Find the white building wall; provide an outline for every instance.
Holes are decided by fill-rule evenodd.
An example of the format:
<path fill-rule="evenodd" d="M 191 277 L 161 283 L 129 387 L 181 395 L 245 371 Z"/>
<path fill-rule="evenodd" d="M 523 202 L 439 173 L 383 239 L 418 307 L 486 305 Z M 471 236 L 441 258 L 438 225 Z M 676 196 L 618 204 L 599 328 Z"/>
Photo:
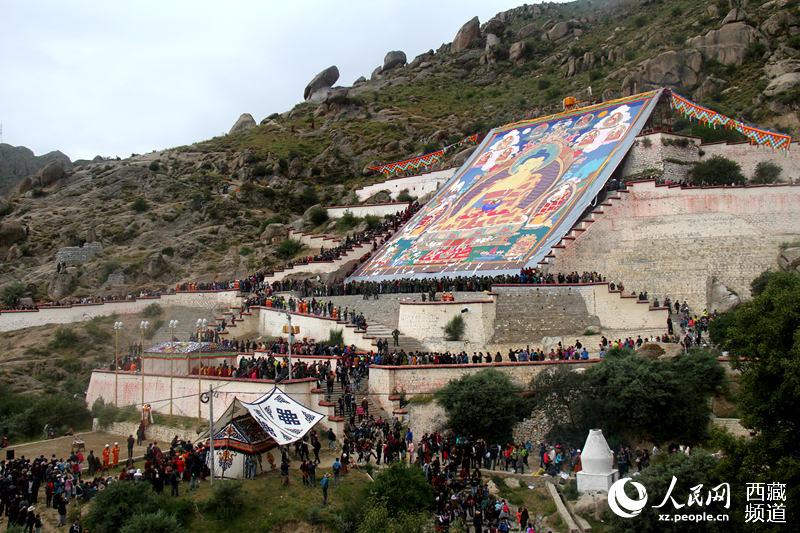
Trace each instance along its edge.
<path fill-rule="evenodd" d="M 355 191 L 357 196 L 360 201 L 364 201 L 379 192 L 384 191 L 388 191 L 392 199 L 396 199 L 401 191 L 407 190 L 411 196 L 417 197 L 421 197 L 428 193 L 436 191 L 441 185 L 451 178 L 457 169 L 455 168 L 448 169 L 425 173 L 417 176 L 395 178 L 360 188 Z"/>

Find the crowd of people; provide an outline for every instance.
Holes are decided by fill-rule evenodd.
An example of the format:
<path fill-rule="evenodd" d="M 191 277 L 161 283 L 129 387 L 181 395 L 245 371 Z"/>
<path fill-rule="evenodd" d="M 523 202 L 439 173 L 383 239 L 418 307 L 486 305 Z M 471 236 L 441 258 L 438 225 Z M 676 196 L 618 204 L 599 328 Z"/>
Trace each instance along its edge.
<path fill-rule="evenodd" d="M 398 229 L 414 215 L 421 206 L 415 202 L 400 213 L 386 216 L 382 221 L 373 228 L 347 235 L 343 241 L 335 247 L 329 248 L 321 248 L 319 252 L 301 259 L 288 262 L 277 270 L 285 270 L 301 264 L 307 264 L 313 262 L 330 261 L 338 259 L 355 247 L 370 243 L 374 251 L 390 235 Z M 244 278 L 222 281 L 200 282 L 190 282 L 178 284 L 175 289 L 179 291 L 222 290 L 238 290 L 244 293 L 259 292 L 271 285 L 265 280 L 273 274 L 274 270 L 261 270 Z"/>

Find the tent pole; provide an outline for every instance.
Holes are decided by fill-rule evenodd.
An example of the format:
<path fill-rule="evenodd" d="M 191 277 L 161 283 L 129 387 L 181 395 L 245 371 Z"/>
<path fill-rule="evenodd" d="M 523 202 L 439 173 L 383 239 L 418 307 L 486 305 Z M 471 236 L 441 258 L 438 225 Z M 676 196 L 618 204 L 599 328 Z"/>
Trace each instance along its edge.
<path fill-rule="evenodd" d="M 213 388 L 211 384 L 209 384 L 209 437 L 210 449 L 209 447 L 210 459 L 210 484 L 213 488 L 214 470 L 214 430 L 213 407 Z"/>

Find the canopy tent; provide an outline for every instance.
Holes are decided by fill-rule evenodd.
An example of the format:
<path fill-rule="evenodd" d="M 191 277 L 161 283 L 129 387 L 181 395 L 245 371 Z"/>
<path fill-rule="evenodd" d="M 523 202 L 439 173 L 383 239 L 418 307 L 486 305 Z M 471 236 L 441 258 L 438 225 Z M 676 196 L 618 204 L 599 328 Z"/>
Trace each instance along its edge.
<path fill-rule="evenodd" d="M 252 416 L 249 411 L 237 397 L 227 408 L 214 422 L 214 456 L 213 460 L 215 477 L 225 477 L 242 478 L 246 477 L 246 467 L 254 464 L 261 465 L 261 455 L 276 447 L 277 443 L 271 437 Z M 209 430 L 207 429 L 198 436 L 198 443 L 206 443 L 209 438 Z"/>
<path fill-rule="evenodd" d="M 325 416 L 308 408 L 294 400 L 282 390 L 276 387 L 252 403 L 241 402 L 237 397 L 214 422 L 213 442 L 214 448 L 213 466 L 215 477 L 245 477 L 249 469 L 254 476 L 257 466 L 262 464 L 261 455 L 273 448 L 300 440 Z M 205 443 L 210 438 L 210 430 L 205 430 L 198 438 L 198 443 Z"/>

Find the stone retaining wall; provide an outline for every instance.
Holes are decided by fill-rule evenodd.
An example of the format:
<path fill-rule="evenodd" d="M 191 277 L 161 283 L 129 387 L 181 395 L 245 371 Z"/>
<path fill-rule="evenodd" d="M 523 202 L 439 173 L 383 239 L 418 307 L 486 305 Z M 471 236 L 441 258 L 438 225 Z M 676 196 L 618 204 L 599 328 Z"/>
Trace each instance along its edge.
<path fill-rule="evenodd" d="M 51 324 L 66 324 L 86 321 L 99 316 L 119 315 L 139 313 L 154 302 L 166 308 L 173 307 L 194 307 L 208 309 L 227 309 L 242 302 L 237 291 L 199 291 L 197 292 L 182 292 L 154 297 L 139 298 L 132 300 L 123 300 L 94 304 L 80 304 L 67 306 L 49 307 L 42 307 L 37 310 L 13 311 L 0 311 L 0 332 L 13 331 L 26 328 Z"/>
<path fill-rule="evenodd" d="M 552 272 L 598 271 L 612 281 L 624 283 L 628 290 L 648 291 L 650 297 L 686 300 L 698 312 L 707 306 L 706 287 L 713 276 L 744 298 L 750 297 L 750 282 L 764 270 L 775 269 L 780 244 L 800 240 L 800 186 L 689 188 L 657 186 L 651 181 L 632 183 L 620 200 L 611 201 L 577 238 L 556 254 L 549 267 Z"/>

